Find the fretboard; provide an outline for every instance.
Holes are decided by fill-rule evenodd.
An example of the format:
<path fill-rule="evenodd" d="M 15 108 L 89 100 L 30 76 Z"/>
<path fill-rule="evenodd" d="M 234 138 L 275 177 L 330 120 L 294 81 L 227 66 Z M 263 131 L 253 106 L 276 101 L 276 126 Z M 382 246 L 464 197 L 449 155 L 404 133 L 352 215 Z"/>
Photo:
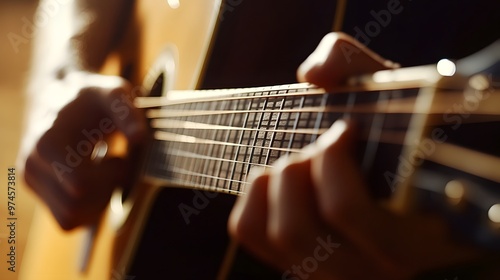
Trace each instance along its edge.
<path fill-rule="evenodd" d="M 418 91 L 414 89 L 362 92 L 337 92 L 332 94 L 305 84 L 295 84 L 282 86 L 253 89 L 238 89 L 230 91 L 198 91 L 198 98 L 167 100 L 161 98 L 151 99 L 152 104 L 142 104 L 142 107 L 152 107 L 146 112 L 154 132 L 154 141 L 146 170 L 147 176 L 161 179 L 176 185 L 202 189 L 216 190 L 231 193 L 244 193 L 247 185 L 246 178 L 253 167 L 271 168 L 274 161 L 282 156 L 301 152 L 301 148 L 313 142 L 339 118 L 354 118 L 362 134 L 359 151 L 360 160 L 368 176 L 381 173 L 376 171 L 383 166 L 387 170 L 394 170 L 397 165 L 396 159 L 404 139 Z M 402 104 L 411 104 L 404 112 L 392 112 L 388 113 L 388 109 L 395 101 L 400 108 Z M 385 194 L 391 191 L 388 184 L 382 184 L 386 189 L 377 191 Z M 385 180 L 381 176 L 372 180 L 381 181 Z"/>

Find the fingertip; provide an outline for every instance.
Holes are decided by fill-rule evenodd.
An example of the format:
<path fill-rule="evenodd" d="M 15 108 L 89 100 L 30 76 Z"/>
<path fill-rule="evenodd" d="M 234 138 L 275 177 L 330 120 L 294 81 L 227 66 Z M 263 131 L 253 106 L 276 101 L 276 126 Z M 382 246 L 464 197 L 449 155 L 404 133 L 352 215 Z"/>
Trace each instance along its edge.
<path fill-rule="evenodd" d="M 265 174 L 259 174 L 253 179 L 249 188 L 247 189 L 246 194 L 241 195 L 237 200 L 235 205 L 232 210 L 228 222 L 228 230 L 231 236 L 244 243 L 248 243 L 253 238 L 255 233 L 258 232 L 260 227 L 265 224 L 267 213 L 267 190 L 269 175 Z"/>
<path fill-rule="evenodd" d="M 345 83 L 347 79 L 353 76 L 376 72 L 380 70 L 397 68 L 399 65 L 383 58 L 352 37 L 344 33 L 330 33 L 321 40 L 318 46 L 314 51 L 299 67 L 297 71 L 297 79 L 302 82 L 308 82 L 329 90 Z"/>
<path fill-rule="evenodd" d="M 335 43 L 339 37 L 339 33 L 329 33 L 321 40 L 317 47 L 306 59 L 298 68 L 297 73 L 297 77 L 298 81 L 303 82 L 307 82 L 319 85 L 321 86 L 322 74 L 323 73 L 322 69 L 331 52 L 333 47 Z"/>

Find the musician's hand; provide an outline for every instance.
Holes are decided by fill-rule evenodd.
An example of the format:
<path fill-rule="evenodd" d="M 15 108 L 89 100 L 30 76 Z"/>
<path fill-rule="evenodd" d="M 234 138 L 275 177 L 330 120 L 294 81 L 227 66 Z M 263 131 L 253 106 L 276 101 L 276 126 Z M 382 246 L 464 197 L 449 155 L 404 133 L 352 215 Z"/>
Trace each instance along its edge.
<path fill-rule="evenodd" d="M 112 190 L 119 185 L 126 187 L 132 182 L 132 163 L 139 152 L 146 135 L 146 127 L 143 115 L 131 104 L 131 86 L 121 78 L 79 72 L 69 75 L 64 81 L 56 82 L 41 93 L 40 102 L 48 102 L 47 106 L 41 104 L 40 107 L 48 108 L 52 107 L 52 112 L 43 112 L 30 121 L 31 126 L 25 139 L 33 143 L 24 143 L 27 156 L 25 163 L 24 177 L 27 183 L 47 204 L 61 226 L 65 229 L 69 229 L 96 221 L 109 200 Z M 129 155 L 128 159 L 108 157 L 90 159 L 96 142 L 104 140 L 117 133 L 122 133 L 128 141 Z M 49 104 L 69 96 L 62 105 Z M 35 134 L 29 137 L 29 133 Z"/>
<path fill-rule="evenodd" d="M 475 254 L 475 250 L 454 244 L 450 239 L 446 227 L 438 219 L 418 216 L 399 216 L 382 207 L 370 197 L 358 164 L 354 159 L 355 130 L 353 125 L 344 121 L 337 121 L 330 130 L 320 137 L 317 142 L 306 147 L 303 154 L 280 159 L 272 170 L 253 174 L 247 195 L 240 198 L 232 212 L 229 223 L 229 231 L 243 246 L 262 259 L 285 272 L 282 279 L 407 279 L 424 270 L 472 258 Z M 333 34 L 328 36 L 299 70 L 299 77 L 327 88 L 333 88 L 350 75 L 384 68 L 393 64 L 359 48 L 357 43 L 344 35 Z M 354 53 L 349 64 L 341 47 L 351 48 Z"/>

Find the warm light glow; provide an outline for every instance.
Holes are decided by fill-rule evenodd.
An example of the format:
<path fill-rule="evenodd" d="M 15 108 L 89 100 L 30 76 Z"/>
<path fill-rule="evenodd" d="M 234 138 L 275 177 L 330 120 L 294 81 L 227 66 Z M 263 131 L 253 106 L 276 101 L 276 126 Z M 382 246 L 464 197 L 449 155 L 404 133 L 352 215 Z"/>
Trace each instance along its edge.
<path fill-rule="evenodd" d="M 456 71 L 456 67 L 455 63 L 447 59 L 443 59 L 439 61 L 437 65 L 437 71 L 443 76 L 452 76 L 454 75 Z"/>
<path fill-rule="evenodd" d="M 178 0 L 167 0 L 168 5 L 173 9 L 176 9 L 180 7 L 180 1 Z"/>
<path fill-rule="evenodd" d="M 116 230 L 119 230 L 123 224 L 127 219 L 132 207 L 132 201 L 128 200 L 123 201 L 123 193 L 120 189 L 115 189 L 111 197 L 110 203 L 109 207 L 111 211 L 109 218 L 109 221 L 112 228 Z"/>
<path fill-rule="evenodd" d="M 102 159 L 106 156 L 108 150 L 108 146 L 106 142 L 104 141 L 98 141 L 95 145 L 93 150 L 91 154 L 91 160 L 98 164 L 99 163 L 100 163 Z"/>
<path fill-rule="evenodd" d="M 478 91 L 484 91 L 491 87 L 489 79 L 486 76 L 478 74 L 479 75 L 475 75 L 469 79 L 469 86 Z"/>
<path fill-rule="evenodd" d="M 488 216 L 491 221 L 495 223 L 500 223 L 500 204 L 495 204 L 490 208 L 488 212 Z"/>
<path fill-rule="evenodd" d="M 465 193 L 465 189 L 462 183 L 458 181 L 454 180 L 447 183 L 447 185 L 445 187 L 445 192 L 446 196 L 452 199 L 462 199 Z"/>
<path fill-rule="evenodd" d="M 110 207 L 114 214 L 121 215 L 123 214 L 124 210 L 123 204 L 122 201 L 122 192 L 116 191 L 115 191 L 112 196 L 110 202 Z"/>

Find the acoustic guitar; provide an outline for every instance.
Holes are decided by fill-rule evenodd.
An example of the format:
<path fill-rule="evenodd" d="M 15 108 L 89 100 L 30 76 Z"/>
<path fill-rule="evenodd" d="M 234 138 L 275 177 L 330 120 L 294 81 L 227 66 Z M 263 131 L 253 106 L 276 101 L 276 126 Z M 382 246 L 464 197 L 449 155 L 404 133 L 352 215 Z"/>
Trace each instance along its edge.
<path fill-rule="evenodd" d="M 139 86 L 137 92 L 147 92 L 147 96 L 136 98 L 135 105 L 144 109 L 152 130 L 152 139 L 141 166 L 141 183 L 128 193 L 115 192 L 102 221 L 90 230 L 84 229 L 69 233 L 60 232 L 46 210 L 36 214 L 32 228 L 37 235 L 30 240 L 46 240 L 31 246 L 23 263 L 23 279 L 281 279 L 282 275 L 240 250 L 227 236 L 227 218 L 237 195 L 244 195 L 248 184 L 246 177 L 252 167 L 272 168 L 272 163 L 281 156 L 301 152 L 301 148 L 313 142 L 339 118 L 353 118 L 360 126 L 359 158 L 374 196 L 398 211 L 434 211 L 442 214 L 458 234 L 477 244 L 494 249 L 500 248 L 500 202 L 499 183 L 500 150 L 497 144 L 500 139 L 500 95 L 498 79 L 499 42 L 472 56 L 456 62 L 442 60 L 438 64 L 377 72 L 373 74 L 349 79 L 346 85 L 330 93 L 308 84 L 287 84 L 294 79 L 295 68 L 313 49 L 321 37 L 330 30 L 335 7 L 327 0 L 321 15 L 306 12 L 300 22 L 302 31 L 289 27 L 298 25 L 292 12 L 306 8 L 300 4 L 283 7 L 287 1 L 198 0 L 184 1 L 141 0 L 135 4 L 133 19 L 120 47 L 104 69 L 103 73 L 121 74 Z M 262 33 L 262 27 L 271 23 L 281 38 L 289 38 L 263 51 L 253 40 L 253 34 Z M 261 23 L 250 28 L 248 23 L 258 14 Z M 255 87 L 263 84 L 285 84 L 280 86 Z"/>

